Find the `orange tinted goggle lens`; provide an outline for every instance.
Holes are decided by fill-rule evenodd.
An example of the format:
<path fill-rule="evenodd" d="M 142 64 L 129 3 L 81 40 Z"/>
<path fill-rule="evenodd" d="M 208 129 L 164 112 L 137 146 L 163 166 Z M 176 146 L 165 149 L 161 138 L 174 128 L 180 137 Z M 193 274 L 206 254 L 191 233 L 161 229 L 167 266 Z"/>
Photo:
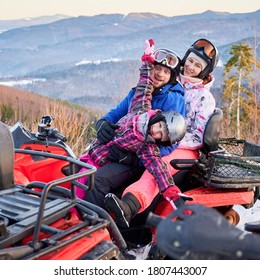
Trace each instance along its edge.
<path fill-rule="evenodd" d="M 194 47 L 200 50 L 201 49 L 203 49 L 204 54 L 210 58 L 212 59 L 216 54 L 216 51 L 214 46 L 209 42 L 205 40 L 198 40 L 198 41 L 194 43 Z"/>
<path fill-rule="evenodd" d="M 167 66 L 173 69 L 178 65 L 178 57 L 173 54 L 171 54 L 161 51 L 156 51 L 154 55 L 155 62 L 162 63 L 164 60 L 166 65 Z"/>

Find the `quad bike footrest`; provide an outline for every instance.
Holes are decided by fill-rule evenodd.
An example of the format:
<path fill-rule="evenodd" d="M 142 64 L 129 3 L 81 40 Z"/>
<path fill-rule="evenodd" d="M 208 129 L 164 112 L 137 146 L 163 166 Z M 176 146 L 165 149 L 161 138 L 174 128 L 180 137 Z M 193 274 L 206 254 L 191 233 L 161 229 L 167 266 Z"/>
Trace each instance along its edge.
<path fill-rule="evenodd" d="M 80 258 L 82 260 L 122 260 L 125 258 L 124 257 L 121 253 L 116 245 L 110 241 L 104 240 L 98 244 L 91 250 Z"/>

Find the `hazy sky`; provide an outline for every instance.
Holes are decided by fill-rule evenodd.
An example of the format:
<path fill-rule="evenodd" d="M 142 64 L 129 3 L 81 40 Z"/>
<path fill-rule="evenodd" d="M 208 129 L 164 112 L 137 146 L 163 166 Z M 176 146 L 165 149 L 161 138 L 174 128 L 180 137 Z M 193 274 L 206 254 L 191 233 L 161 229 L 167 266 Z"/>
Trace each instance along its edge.
<path fill-rule="evenodd" d="M 109 14 L 114 13 L 127 14 L 131 12 L 150 12 L 168 16 L 185 15 L 196 13 L 200 13 L 209 10 L 234 13 L 252 12 L 260 9 L 260 0 L 0 0 L 1 5 L 0 14 L 0 20 L 11 19 L 16 19 L 28 17 L 35 17 L 47 15 L 62 14 L 70 16 L 89 15 L 95 15 L 105 13 Z"/>

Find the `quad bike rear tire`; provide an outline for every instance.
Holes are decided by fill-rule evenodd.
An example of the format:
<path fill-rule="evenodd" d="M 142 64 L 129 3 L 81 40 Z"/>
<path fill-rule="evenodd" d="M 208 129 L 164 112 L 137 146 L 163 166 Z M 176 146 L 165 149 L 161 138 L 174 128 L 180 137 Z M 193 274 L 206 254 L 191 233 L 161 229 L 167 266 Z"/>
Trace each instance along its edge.
<path fill-rule="evenodd" d="M 235 226 L 239 223 L 240 219 L 240 215 L 231 207 L 233 206 L 219 206 L 221 207 L 217 207 L 216 210 L 218 210 L 229 222 L 230 223 Z"/>
<path fill-rule="evenodd" d="M 240 217 L 238 213 L 233 209 L 231 209 L 227 211 L 224 215 L 224 216 L 229 222 L 235 226 L 239 223 L 240 219 Z"/>

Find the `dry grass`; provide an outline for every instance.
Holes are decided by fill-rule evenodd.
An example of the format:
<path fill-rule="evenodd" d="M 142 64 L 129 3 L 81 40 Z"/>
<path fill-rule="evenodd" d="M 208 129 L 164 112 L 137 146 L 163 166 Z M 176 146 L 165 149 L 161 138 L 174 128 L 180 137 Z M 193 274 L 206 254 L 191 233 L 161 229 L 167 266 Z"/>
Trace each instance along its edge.
<path fill-rule="evenodd" d="M 69 145 L 77 156 L 83 153 L 87 142 L 95 136 L 94 122 L 104 113 L 97 110 L 86 109 L 85 107 L 70 103 L 51 99 L 50 98 L 27 92 L 4 86 L 0 86 L 0 120 L 8 125 L 12 125 L 18 121 L 20 121 L 30 130 L 35 132 L 38 128 L 38 124 L 44 115 L 50 115 L 55 118 L 52 126 L 58 129 L 60 133 L 68 138 L 67 144 Z"/>

